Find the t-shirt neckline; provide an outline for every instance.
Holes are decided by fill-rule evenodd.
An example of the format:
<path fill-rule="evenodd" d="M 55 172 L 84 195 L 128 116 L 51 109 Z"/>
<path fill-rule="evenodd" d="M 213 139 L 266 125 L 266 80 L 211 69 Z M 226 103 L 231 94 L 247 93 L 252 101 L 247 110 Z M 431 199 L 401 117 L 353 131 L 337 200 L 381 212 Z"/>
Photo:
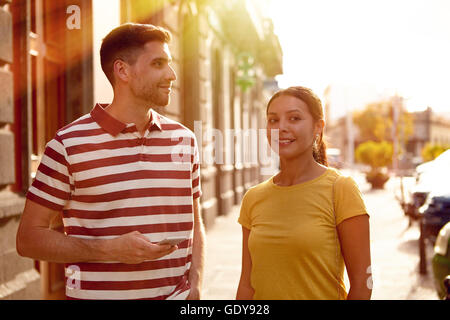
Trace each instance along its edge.
<path fill-rule="evenodd" d="M 274 179 L 275 175 L 270 178 L 270 184 L 273 188 L 281 190 L 289 190 L 293 189 L 302 188 L 306 186 L 316 182 L 322 179 L 326 176 L 331 172 L 331 168 L 327 168 L 324 173 L 313 179 L 303 182 L 289 186 L 280 186 L 276 184 L 275 185 Z"/>

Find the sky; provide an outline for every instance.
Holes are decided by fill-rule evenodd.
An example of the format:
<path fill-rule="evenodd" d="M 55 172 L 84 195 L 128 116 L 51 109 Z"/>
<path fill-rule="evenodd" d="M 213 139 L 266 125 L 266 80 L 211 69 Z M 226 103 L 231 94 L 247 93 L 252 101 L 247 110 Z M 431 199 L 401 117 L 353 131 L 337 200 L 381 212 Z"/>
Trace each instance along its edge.
<path fill-rule="evenodd" d="M 276 77 L 280 87 L 284 88 L 293 85 L 303 85 L 311 88 L 324 100 L 324 91 L 327 86 L 331 87 L 329 97 L 331 119 L 343 115 L 346 111 L 363 108 L 367 103 L 385 98 L 397 94 L 403 97 L 406 107 L 411 111 L 424 110 L 428 105 L 436 112 L 450 112 L 450 1 L 446 0 L 287 0 L 257 0 L 262 5 L 266 15 L 270 16 L 274 23 L 274 31 L 278 35 L 283 51 L 283 64 L 284 74 Z"/>

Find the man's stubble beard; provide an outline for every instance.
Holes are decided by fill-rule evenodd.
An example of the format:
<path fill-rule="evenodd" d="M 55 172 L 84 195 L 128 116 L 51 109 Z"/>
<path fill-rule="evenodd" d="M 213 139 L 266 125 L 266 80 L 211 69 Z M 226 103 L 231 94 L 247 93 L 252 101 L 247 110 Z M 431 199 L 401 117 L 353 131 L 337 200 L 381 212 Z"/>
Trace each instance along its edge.
<path fill-rule="evenodd" d="M 131 90 L 134 96 L 141 100 L 146 102 L 149 106 L 162 107 L 164 107 L 168 105 L 170 101 L 170 94 L 160 94 L 158 88 L 149 87 L 145 87 L 145 86 L 136 90 L 134 86 L 131 86 Z"/>

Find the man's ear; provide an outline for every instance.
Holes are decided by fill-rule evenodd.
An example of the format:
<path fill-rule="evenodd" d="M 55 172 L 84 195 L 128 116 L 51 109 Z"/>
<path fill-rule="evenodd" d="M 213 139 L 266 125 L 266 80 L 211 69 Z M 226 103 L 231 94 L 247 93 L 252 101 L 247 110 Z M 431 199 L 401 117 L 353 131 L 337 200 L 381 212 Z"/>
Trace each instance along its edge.
<path fill-rule="evenodd" d="M 129 80 L 130 70 L 129 66 L 130 67 L 125 61 L 118 59 L 114 61 L 113 66 L 113 70 L 115 78 L 125 82 L 128 82 Z"/>

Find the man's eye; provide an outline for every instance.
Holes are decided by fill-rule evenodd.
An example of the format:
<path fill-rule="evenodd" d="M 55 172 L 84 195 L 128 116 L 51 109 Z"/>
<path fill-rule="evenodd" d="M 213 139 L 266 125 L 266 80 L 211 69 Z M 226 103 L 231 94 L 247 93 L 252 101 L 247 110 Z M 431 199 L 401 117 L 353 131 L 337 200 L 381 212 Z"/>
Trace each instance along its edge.
<path fill-rule="evenodd" d="M 291 117 L 290 119 L 296 121 L 301 119 L 298 117 Z"/>
<path fill-rule="evenodd" d="M 270 123 L 274 123 L 279 120 L 276 119 L 269 119 L 268 122 Z"/>

